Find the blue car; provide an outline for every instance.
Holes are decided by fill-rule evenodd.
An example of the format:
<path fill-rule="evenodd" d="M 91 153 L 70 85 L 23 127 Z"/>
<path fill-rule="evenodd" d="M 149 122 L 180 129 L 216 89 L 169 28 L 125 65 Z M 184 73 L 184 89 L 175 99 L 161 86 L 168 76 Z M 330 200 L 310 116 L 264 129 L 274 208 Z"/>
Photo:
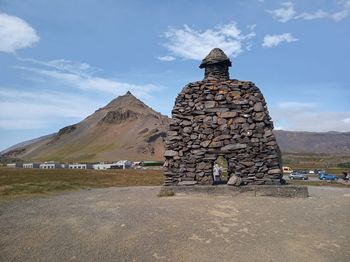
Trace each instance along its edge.
<path fill-rule="evenodd" d="M 320 173 L 319 175 L 319 179 L 322 180 L 338 180 L 338 177 L 334 175 L 332 175 L 325 173 Z"/>

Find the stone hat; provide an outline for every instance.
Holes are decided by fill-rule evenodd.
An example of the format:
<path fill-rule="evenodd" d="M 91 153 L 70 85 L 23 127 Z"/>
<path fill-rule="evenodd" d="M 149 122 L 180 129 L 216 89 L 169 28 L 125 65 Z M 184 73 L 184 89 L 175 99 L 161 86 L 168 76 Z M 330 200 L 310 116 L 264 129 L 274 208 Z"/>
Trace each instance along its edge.
<path fill-rule="evenodd" d="M 202 62 L 199 67 L 202 68 L 204 68 L 208 65 L 220 63 L 225 63 L 229 68 L 232 65 L 230 60 L 224 52 L 219 48 L 215 48 L 210 51 L 210 52 L 202 61 Z"/>

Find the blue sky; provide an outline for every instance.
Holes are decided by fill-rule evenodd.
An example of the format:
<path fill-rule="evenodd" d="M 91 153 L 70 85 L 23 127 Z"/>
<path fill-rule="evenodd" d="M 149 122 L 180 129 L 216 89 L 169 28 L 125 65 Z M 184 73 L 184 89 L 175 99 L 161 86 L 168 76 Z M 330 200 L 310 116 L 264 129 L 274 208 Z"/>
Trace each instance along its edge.
<path fill-rule="evenodd" d="M 315 131 L 350 131 L 350 51 L 350 0 L 270 1 L 255 0 L 239 1 L 161 1 L 61 0 L 0 0 L 0 150 L 22 141 L 55 132 L 60 128 L 80 121 L 117 96 L 130 91 L 157 111 L 169 116 L 177 93 L 189 82 L 202 79 L 204 72 L 198 67 L 202 58 L 214 47 L 220 47 L 230 56 L 233 65 L 230 70 L 231 78 L 253 81 L 262 90 L 277 129 Z"/>

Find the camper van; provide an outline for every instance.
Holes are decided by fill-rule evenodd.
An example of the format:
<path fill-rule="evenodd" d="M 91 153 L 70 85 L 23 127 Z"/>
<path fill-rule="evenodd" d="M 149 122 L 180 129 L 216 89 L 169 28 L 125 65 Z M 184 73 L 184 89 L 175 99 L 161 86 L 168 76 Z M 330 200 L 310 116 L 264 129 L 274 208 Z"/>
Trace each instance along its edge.
<path fill-rule="evenodd" d="M 293 171 L 290 167 L 284 166 L 283 167 L 283 174 L 291 174 Z"/>

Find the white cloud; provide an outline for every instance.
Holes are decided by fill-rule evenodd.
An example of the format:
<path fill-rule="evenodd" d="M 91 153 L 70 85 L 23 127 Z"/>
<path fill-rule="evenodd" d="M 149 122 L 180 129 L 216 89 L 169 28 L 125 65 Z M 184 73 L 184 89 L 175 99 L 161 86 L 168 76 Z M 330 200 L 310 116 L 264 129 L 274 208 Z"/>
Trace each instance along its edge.
<path fill-rule="evenodd" d="M 171 53 L 172 57 L 178 57 L 183 59 L 202 60 L 210 51 L 212 49 L 216 47 L 221 48 L 228 56 L 235 57 L 244 51 L 249 49 L 251 45 L 251 40 L 256 34 L 252 31 L 244 36 L 241 31 L 234 22 L 228 24 L 217 26 L 212 29 L 200 30 L 196 30 L 186 25 L 180 28 L 171 27 L 165 33 L 165 37 L 167 42 L 163 44 Z"/>
<path fill-rule="evenodd" d="M 271 14 L 273 18 L 280 22 L 284 23 L 294 19 L 312 20 L 317 19 L 327 18 L 332 19 L 336 21 L 339 21 L 349 16 L 350 14 L 350 0 L 341 0 L 336 2 L 341 6 L 342 10 L 333 13 L 325 11 L 321 9 L 314 12 L 304 12 L 298 13 L 295 9 L 294 3 L 290 2 L 286 2 L 280 3 L 281 7 L 273 10 L 267 10 L 267 12 Z"/>
<path fill-rule="evenodd" d="M 281 129 L 293 131 L 314 131 L 318 132 L 337 131 L 346 132 L 350 131 L 350 112 L 332 112 L 322 111 L 317 104 L 307 103 L 289 102 L 279 103 L 276 107 L 271 107 L 271 115 L 277 129 Z"/>
<path fill-rule="evenodd" d="M 93 112 L 99 105 L 96 101 L 77 95 L 69 94 L 61 92 L 49 92 L 45 89 L 45 93 L 38 91 L 33 93 L 20 90 L 15 90 L 7 88 L 0 88 L 0 128 L 9 130 L 16 129 L 37 129 L 44 128 L 56 123 L 60 120 L 65 119 L 70 119 L 73 121 L 78 121 L 85 117 L 88 114 Z"/>
<path fill-rule="evenodd" d="M 276 9 L 272 10 L 267 10 L 268 13 L 272 14 L 275 19 L 279 21 L 284 23 L 294 18 L 296 14 L 296 12 L 294 8 L 294 4 L 291 2 L 284 2 L 281 4 L 281 8 Z"/>
<path fill-rule="evenodd" d="M 30 63 L 42 66 L 56 69 L 60 70 L 64 72 L 71 72 L 79 74 L 92 73 L 99 70 L 92 68 L 89 64 L 76 61 L 69 60 L 63 59 L 57 59 L 49 61 L 42 61 L 34 59 L 28 58 L 22 58 L 18 56 L 16 57 L 21 61 L 26 62 L 30 62 Z"/>
<path fill-rule="evenodd" d="M 135 95 L 139 97 L 149 97 L 151 92 L 156 91 L 161 89 L 161 87 L 149 84 L 140 85 L 122 82 L 109 78 L 100 77 L 96 75 L 97 69 L 92 68 L 89 64 L 72 61 L 63 59 L 47 61 L 40 61 L 32 59 L 21 59 L 20 60 L 39 66 L 15 66 L 15 68 L 31 72 L 43 77 L 47 80 L 55 80 L 55 82 L 83 90 L 88 90 L 109 93 L 116 95 L 121 95 L 130 90 Z"/>
<path fill-rule="evenodd" d="M 117 81 L 110 78 L 105 78 L 97 75 L 100 70 L 92 67 L 88 64 L 79 62 L 61 59 L 48 61 L 43 61 L 32 59 L 25 59 L 16 57 L 25 64 L 22 66 L 15 66 L 14 68 L 28 72 L 31 81 L 37 81 L 42 85 L 46 83 L 48 87 L 57 85 L 66 87 L 65 91 L 53 91 L 47 88 L 40 90 L 34 90 L 30 92 L 19 89 L 5 88 L 0 88 L 0 128 L 9 130 L 24 129 L 37 129 L 50 127 L 60 122 L 77 122 L 88 115 L 101 106 L 97 101 L 86 97 L 92 94 L 85 92 L 75 92 L 79 90 L 93 91 L 93 98 L 97 94 L 106 94 L 108 97 L 122 95 L 129 91 L 138 97 L 149 98 L 153 97 L 149 94 L 162 88 L 151 84 L 139 85 Z M 71 91 L 67 91 L 67 87 L 72 87 Z"/>
<path fill-rule="evenodd" d="M 291 33 L 283 33 L 285 34 L 275 35 L 265 35 L 262 46 L 265 47 L 270 48 L 278 45 L 283 42 L 287 42 L 288 43 L 298 41 L 298 39 L 294 37 L 293 37 Z"/>
<path fill-rule="evenodd" d="M 328 13 L 320 9 L 320 10 L 317 11 L 313 13 L 309 13 L 305 12 L 300 14 L 300 15 L 295 16 L 295 19 L 301 18 L 305 20 L 310 20 L 324 18 L 328 17 L 329 15 Z"/>
<path fill-rule="evenodd" d="M 27 23 L 23 20 L 17 17 L 8 15 L 4 13 L 0 13 L 0 51 L 10 53 L 14 53 L 16 50 L 24 48 L 32 47 L 35 43 L 39 41 L 40 39 L 36 32 L 34 28 L 33 28 Z"/>
<path fill-rule="evenodd" d="M 176 58 L 172 56 L 158 56 L 157 59 L 159 59 L 161 61 L 167 62 L 176 60 Z"/>
<path fill-rule="evenodd" d="M 349 16 L 350 12 L 350 8 L 348 9 L 346 9 L 335 13 L 331 15 L 332 19 L 336 20 L 334 21 L 338 21 L 342 20 L 348 16 Z"/>
<path fill-rule="evenodd" d="M 350 15 L 350 0 L 341 0 L 340 3 L 342 4 L 343 8 L 341 11 L 331 14 L 331 18 L 335 20 L 335 21 L 339 21 L 344 19 Z"/>

